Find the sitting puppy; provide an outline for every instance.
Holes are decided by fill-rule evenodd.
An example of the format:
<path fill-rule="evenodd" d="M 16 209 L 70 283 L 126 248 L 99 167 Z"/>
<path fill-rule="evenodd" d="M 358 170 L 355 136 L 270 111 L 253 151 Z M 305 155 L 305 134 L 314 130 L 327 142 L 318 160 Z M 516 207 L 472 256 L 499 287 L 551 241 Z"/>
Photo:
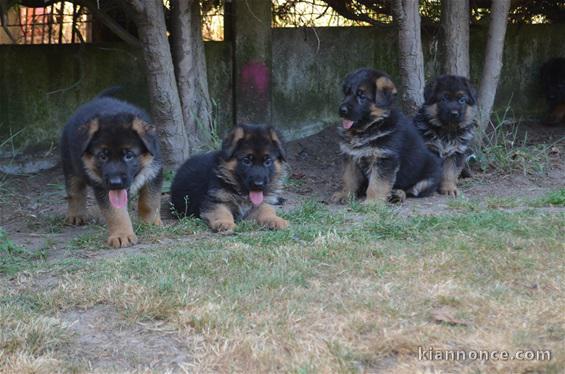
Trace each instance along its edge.
<path fill-rule="evenodd" d="M 443 160 L 443 170 L 439 193 L 454 196 L 458 195 L 457 180 L 464 167 L 467 156 L 471 153 L 470 146 L 477 124 L 477 112 L 476 91 L 467 78 L 461 76 L 443 75 L 426 85 L 424 92 L 424 98 L 425 102 L 414 119 L 414 123 L 424 138 L 428 148 Z"/>
<path fill-rule="evenodd" d="M 272 127 L 253 125 L 239 125 L 230 132 L 223 142 L 221 151 L 207 153 L 195 156 L 187 160 L 178 170 L 171 187 L 171 202 L 177 214 L 181 216 L 191 215 L 203 218 L 213 231 L 229 233 L 234 230 L 236 220 L 248 218 L 271 229 L 282 229 L 288 227 L 288 222 L 277 216 L 272 205 L 278 202 L 286 160 L 286 155 L 280 137 Z"/>
<path fill-rule="evenodd" d="M 333 201 L 344 202 L 351 196 L 366 196 L 366 201 L 377 200 L 405 200 L 406 194 L 416 197 L 426 196 L 436 191 L 439 183 L 441 169 L 440 162 L 425 146 L 421 137 L 413 126 L 393 104 L 397 90 L 389 76 L 382 72 L 370 69 L 360 69 L 348 75 L 343 85 L 344 100 L 339 108 L 339 113 L 342 118 L 342 126 L 339 130 L 341 139 L 340 148 L 345 157 L 342 191 L 334 193 Z"/>
<path fill-rule="evenodd" d="M 542 65 L 541 72 L 541 78 L 544 91 L 549 108 L 549 113 L 545 121 L 547 125 L 565 124 L 565 58 L 552 58 Z"/>
<path fill-rule="evenodd" d="M 104 92 L 91 101 L 79 107 L 64 127 L 61 140 L 61 149 L 68 203 L 67 221 L 71 224 L 84 224 L 86 217 L 86 186 L 92 186 L 98 204 L 105 218 L 109 228 L 108 244 L 113 247 L 124 247 L 137 243 L 128 212 L 128 195 L 139 193 L 138 205 L 140 218 L 145 222 L 160 225 L 160 201 L 162 178 L 162 167 L 157 133 L 148 116 L 144 111 L 126 102 L 108 96 L 115 90 L 111 89 Z"/>

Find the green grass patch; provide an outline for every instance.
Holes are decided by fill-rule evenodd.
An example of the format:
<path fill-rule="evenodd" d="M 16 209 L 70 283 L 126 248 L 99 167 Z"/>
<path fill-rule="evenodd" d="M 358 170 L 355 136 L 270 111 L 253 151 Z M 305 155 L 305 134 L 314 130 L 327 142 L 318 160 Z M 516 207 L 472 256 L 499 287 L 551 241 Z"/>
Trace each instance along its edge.
<path fill-rule="evenodd" d="M 515 123 L 510 123 L 506 121 L 506 112 L 502 117 L 497 119 L 496 123 L 490 123 L 491 127 L 485 132 L 483 145 L 476 153 L 478 163 L 482 170 L 494 169 L 499 172 L 504 173 L 520 172 L 524 175 L 540 175 L 546 173 L 549 167 L 549 163 L 550 159 L 549 155 L 552 148 L 564 139 L 562 139 L 550 144 L 528 144 L 528 133 L 520 135 L 518 131 L 519 124 Z"/>
<path fill-rule="evenodd" d="M 34 267 L 34 262 L 38 260 L 46 260 L 48 249 L 45 247 L 33 252 L 28 251 L 24 248 L 15 244 L 8 238 L 6 233 L 0 227 L 0 274 L 4 274 L 10 276 L 15 274 L 25 269 L 25 271 Z"/>
<path fill-rule="evenodd" d="M 530 202 L 529 206 L 530 205 L 534 207 L 544 207 L 548 206 L 559 207 L 565 207 L 565 188 L 563 188 L 558 190 L 550 192 L 544 196 L 534 200 Z"/>

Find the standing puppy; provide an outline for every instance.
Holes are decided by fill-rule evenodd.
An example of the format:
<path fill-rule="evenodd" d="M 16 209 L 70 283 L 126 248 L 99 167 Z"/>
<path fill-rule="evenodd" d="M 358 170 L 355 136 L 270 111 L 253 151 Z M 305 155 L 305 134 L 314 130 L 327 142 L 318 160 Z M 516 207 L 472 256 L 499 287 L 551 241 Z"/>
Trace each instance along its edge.
<path fill-rule="evenodd" d="M 397 89 L 389 76 L 382 72 L 370 69 L 360 69 L 348 75 L 343 85 L 344 100 L 339 108 L 339 113 L 342 118 L 342 126 L 339 130 L 341 139 L 340 147 L 345 159 L 343 182 L 343 190 L 334 194 L 333 201 L 344 202 L 351 196 L 366 196 L 366 201 L 377 200 L 405 200 L 406 194 L 416 197 L 432 194 L 437 188 L 440 176 L 440 161 L 426 147 L 418 132 L 399 110 L 393 105 Z"/>
<path fill-rule="evenodd" d="M 428 148 L 443 160 L 443 173 L 439 193 L 454 196 L 458 195 L 457 180 L 464 167 L 466 158 L 470 153 L 470 145 L 474 135 L 477 124 L 477 112 L 476 91 L 467 78 L 461 76 L 443 75 L 426 85 L 424 92 L 424 98 L 425 102 L 414 119 L 414 123 L 424 138 Z"/>
<path fill-rule="evenodd" d="M 136 243 L 137 239 L 133 230 L 127 207 L 128 197 L 139 192 L 138 211 L 143 222 L 160 225 L 160 199 L 162 179 L 162 170 L 157 133 L 148 116 L 144 111 L 128 103 L 109 97 L 108 90 L 77 109 L 64 128 L 61 140 L 61 149 L 68 203 L 67 221 L 71 224 L 81 224 L 85 223 L 87 210 L 86 203 L 87 185 L 92 187 L 98 204 L 108 225 L 109 231 L 108 244 L 113 247 L 125 247 Z"/>
<path fill-rule="evenodd" d="M 232 130 L 223 141 L 222 150 L 198 155 L 189 159 L 179 168 L 171 186 L 171 202 L 177 214 L 181 216 L 198 216 L 205 220 L 211 229 L 216 232 L 230 233 L 235 229 L 237 220 L 249 218 L 270 229 L 282 229 L 288 227 L 288 222 L 277 216 L 272 204 L 278 203 L 286 159 L 286 154 L 280 137 L 272 127 L 253 125 L 239 125 Z"/>

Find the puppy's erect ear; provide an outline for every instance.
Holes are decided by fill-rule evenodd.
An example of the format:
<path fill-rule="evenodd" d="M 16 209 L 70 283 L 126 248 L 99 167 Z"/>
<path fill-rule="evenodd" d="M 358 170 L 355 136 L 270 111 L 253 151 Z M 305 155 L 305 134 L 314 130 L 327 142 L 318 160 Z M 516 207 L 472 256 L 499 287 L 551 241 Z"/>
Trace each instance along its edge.
<path fill-rule="evenodd" d="M 136 117 L 132 122 L 132 128 L 138 135 L 149 153 L 154 156 L 159 152 L 158 139 L 155 127 L 139 118 Z"/>
<path fill-rule="evenodd" d="M 78 137 L 81 151 L 81 155 L 85 153 L 92 139 L 96 133 L 99 129 L 99 123 L 97 118 L 95 118 L 82 125 L 78 129 Z"/>
<path fill-rule="evenodd" d="M 245 135 L 245 131 L 242 127 L 238 125 L 228 133 L 228 134 L 224 139 L 222 143 L 222 149 L 221 149 L 223 157 L 227 160 L 232 158 L 236 149 L 237 149 L 239 142 L 243 139 Z"/>
<path fill-rule="evenodd" d="M 286 161 L 287 157 L 285 148 L 284 147 L 283 140 L 281 136 L 274 128 L 270 127 L 269 128 L 269 132 L 271 140 L 276 147 L 279 153 L 279 154 L 278 158 L 283 161 Z"/>
<path fill-rule="evenodd" d="M 425 85 L 424 92 L 424 102 L 427 106 L 433 103 L 436 89 L 437 85 L 437 79 L 432 80 L 434 81 L 429 82 Z"/>
<path fill-rule="evenodd" d="M 465 86 L 470 98 L 472 101 L 471 105 L 475 105 L 477 101 L 477 93 L 476 89 L 469 79 L 465 78 L 463 78 Z"/>
<path fill-rule="evenodd" d="M 397 94 L 397 89 L 394 83 L 389 77 L 385 76 L 381 76 L 375 80 L 375 86 L 376 87 L 375 94 L 375 102 L 378 104 L 391 105 L 394 99 Z"/>

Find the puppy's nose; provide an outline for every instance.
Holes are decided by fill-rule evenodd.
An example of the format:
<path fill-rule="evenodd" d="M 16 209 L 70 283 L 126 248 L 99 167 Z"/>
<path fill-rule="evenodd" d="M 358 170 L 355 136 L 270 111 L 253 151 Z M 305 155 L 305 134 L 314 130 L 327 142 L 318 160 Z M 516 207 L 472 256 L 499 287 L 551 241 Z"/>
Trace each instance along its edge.
<path fill-rule="evenodd" d="M 459 119 L 460 115 L 459 111 L 451 111 L 450 114 L 453 119 Z"/>
<path fill-rule="evenodd" d="M 261 180 L 257 180 L 253 182 L 253 186 L 251 187 L 259 189 L 263 189 L 264 185 L 265 187 L 265 182 Z"/>
<path fill-rule="evenodd" d="M 115 189 L 119 189 L 123 188 L 123 179 L 119 176 L 113 176 L 108 179 L 108 183 L 109 187 Z"/>
<path fill-rule="evenodd" d="M 340 116 L 344 117 L 348 115 L 349 114 L 349 110 L 348 106 L 344 104 L 340 106 L 339 111 Z"/>

